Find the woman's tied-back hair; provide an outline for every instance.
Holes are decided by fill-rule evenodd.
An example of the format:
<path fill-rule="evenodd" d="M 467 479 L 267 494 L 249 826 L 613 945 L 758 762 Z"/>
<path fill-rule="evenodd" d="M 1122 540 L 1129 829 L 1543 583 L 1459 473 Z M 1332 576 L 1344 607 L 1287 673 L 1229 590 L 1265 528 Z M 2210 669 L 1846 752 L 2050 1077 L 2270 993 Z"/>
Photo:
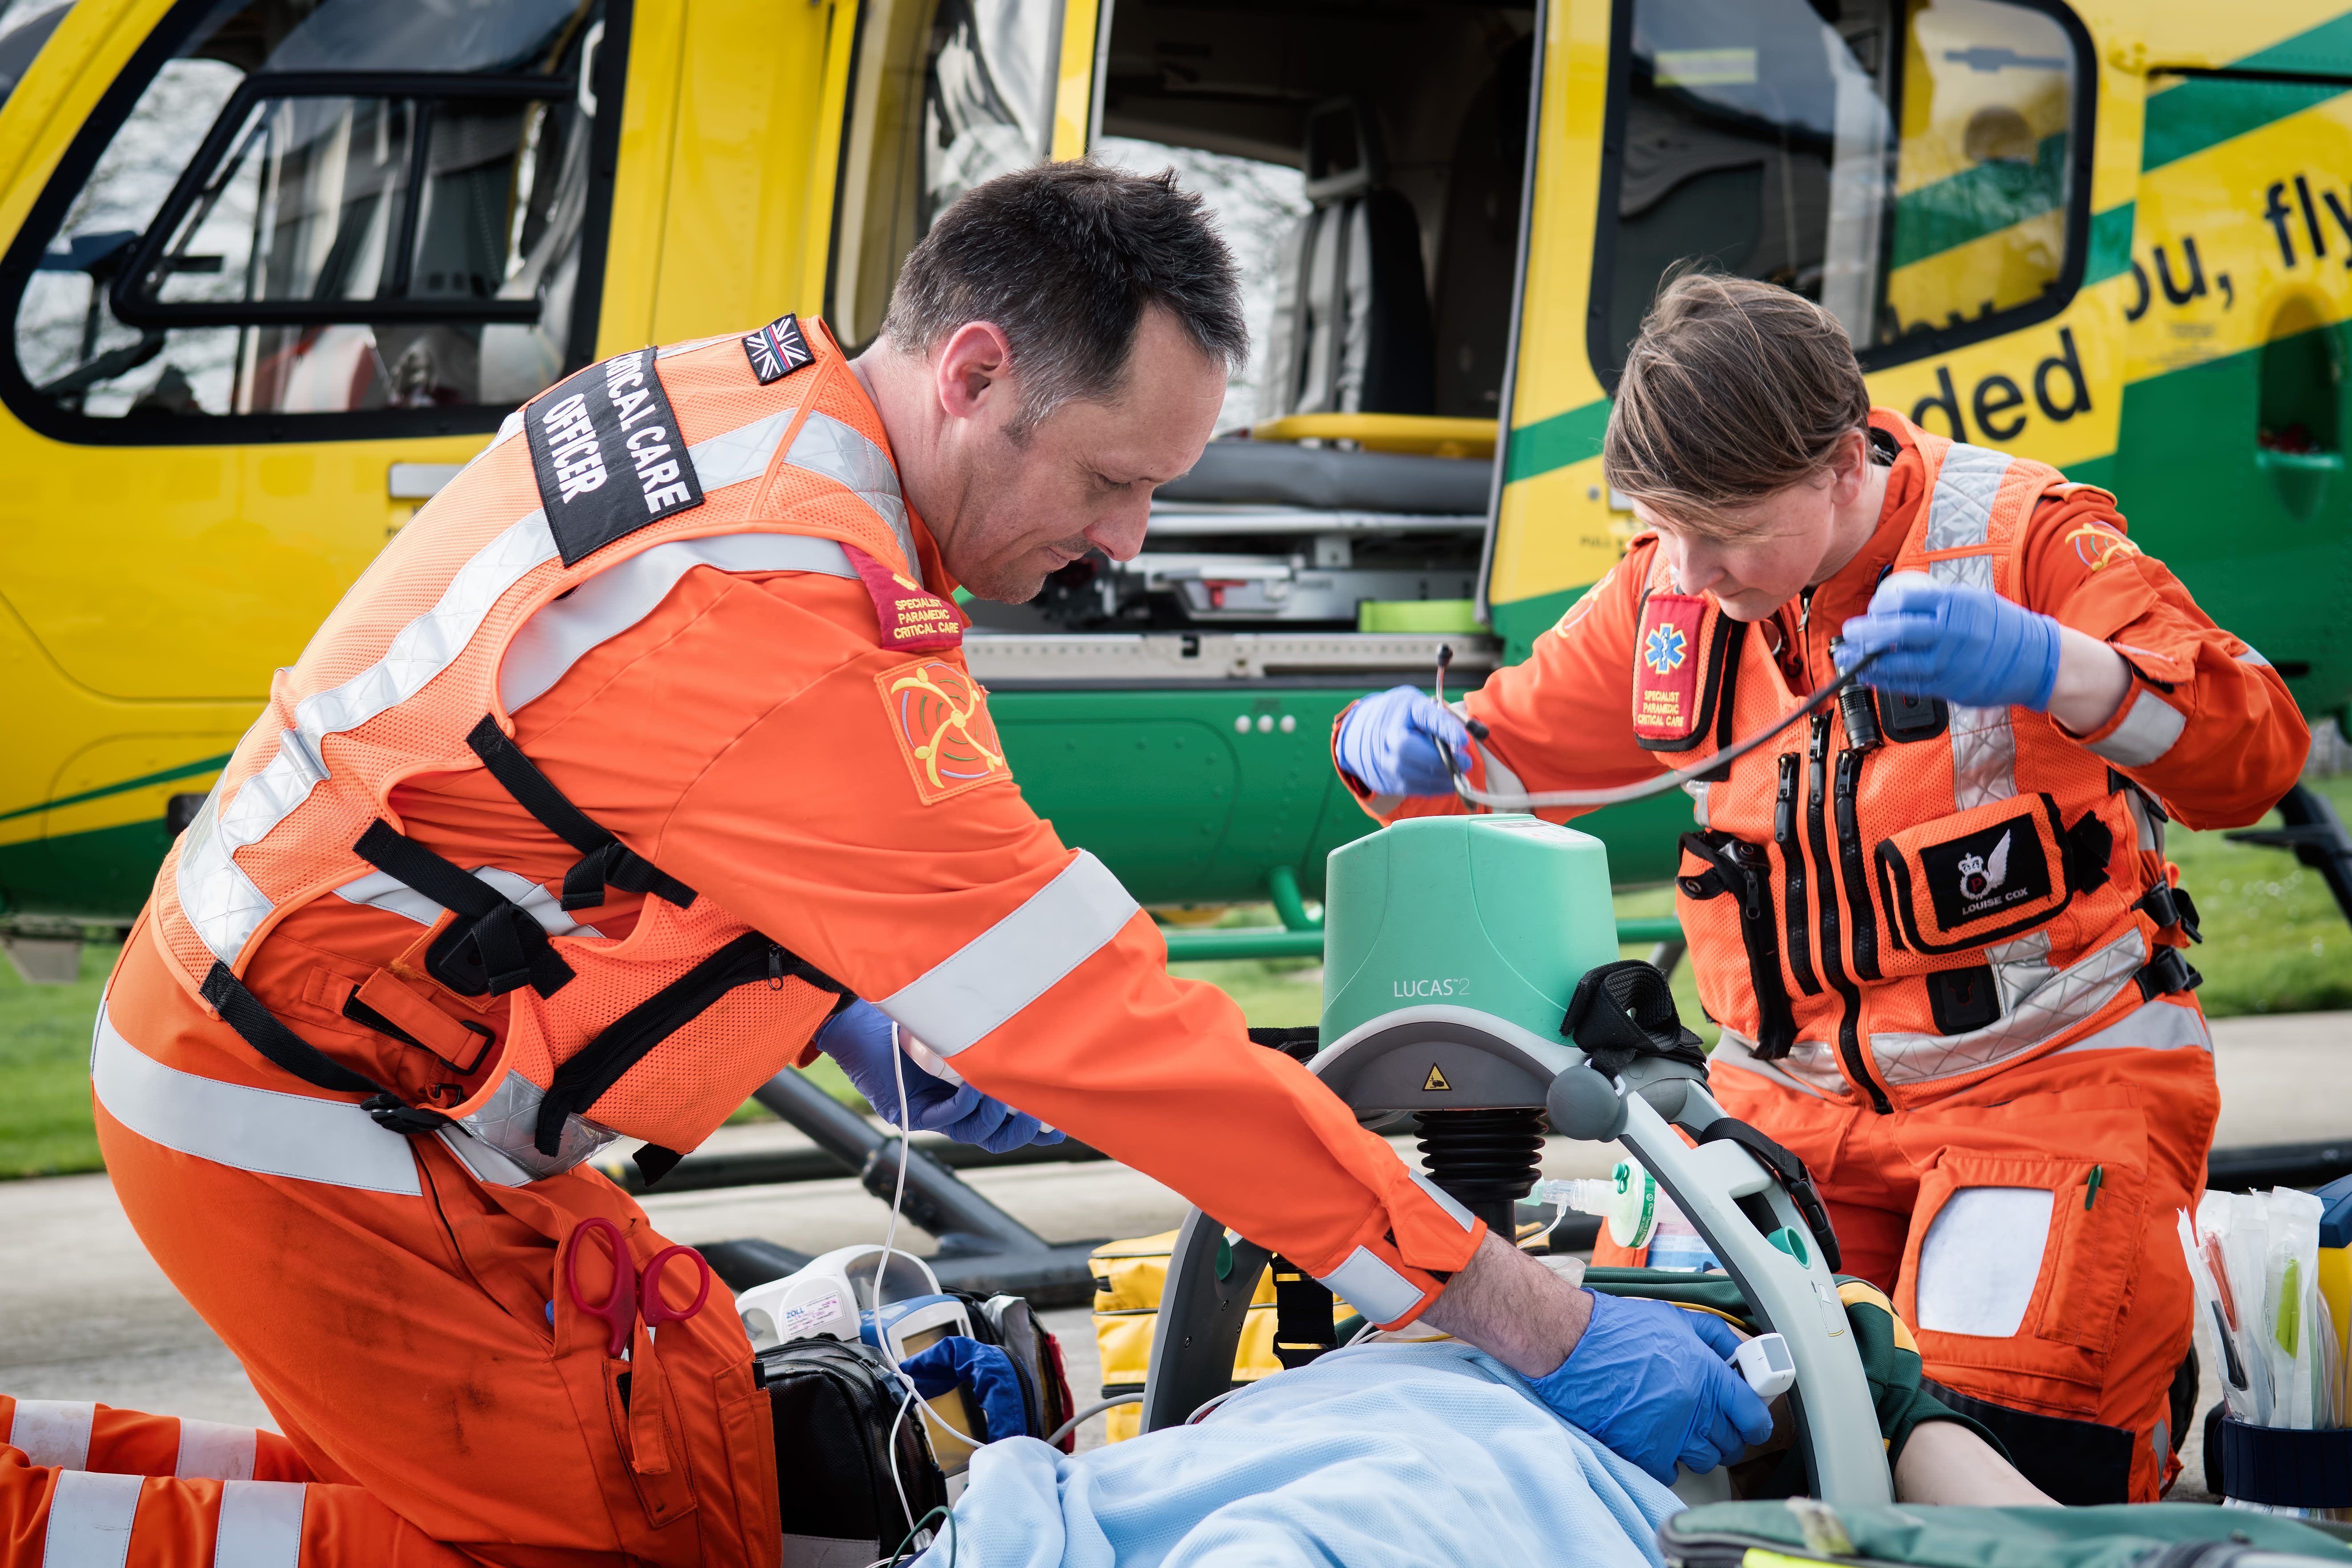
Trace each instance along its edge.
<path fill-rule="evenodd" d="M 924 355 L 969 321 L 990 321 L 1004 331 L 1021 392 L 1020 416 L 1009 433 L 1016 439 L 1069 400 L 1112 401 L 1123 392 L 1138 331 L 1148 308 L 1165 309 L 1198 350 L 1236 374 L 1246 362 L 1249 345 L 1235 264 L 1200 197 L 1180 188 L 1174 169 L 1150 176 L 1084 161 L 1042 164 L 996 177 L 971 189 L 943 212 L 908 257 L 897 280 L 882 333 L 900 353 Z"/>
<path fill-rule="evenodd" d="M 1689 271 L 1666 282 L 1630 349 L 1602 446 L 1603 472 L 1609 486 L 1698 534 L 1727 539 L 1740 531 L 1721 514 L 1825 471 L 1843 437 L 1867 425 L 1871 402 L 1850 342 L 1836 318 L 1804 298 L 1765 281 Z"/>

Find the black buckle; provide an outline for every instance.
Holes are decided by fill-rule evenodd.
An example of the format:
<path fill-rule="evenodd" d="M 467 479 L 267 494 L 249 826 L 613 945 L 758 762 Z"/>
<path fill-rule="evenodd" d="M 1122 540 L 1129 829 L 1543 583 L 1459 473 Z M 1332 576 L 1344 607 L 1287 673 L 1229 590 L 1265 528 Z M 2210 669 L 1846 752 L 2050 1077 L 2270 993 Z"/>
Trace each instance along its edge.
<path fill-rule="evenodd" d="M 1696 1140 L 1701 1144 L 1721 1141 L 1736 1142 L 1766 1165 L 1797 1207 L 1820 1247 L 1826 1266 L 1833 1275 L 1842 1267 L 1842 1251 L 1832 1224 L 1808 1169 L 1801 1158 L 1747 1122 L 1725 1115 L 1708 1125 Z"/>
<path fill-rule="evenodd" d="M 2133 975 L 2145 1002 L 2160 996 L 2190 992 L 2201 984 L 2202 975 L 2188 963 L 2179 948 L 2164 947 Z"/>
<path fill-rule="evenodd" d="M 2199 915 L 2194 900 L 2186 889 L 2158 883 L 2136 903 L 2135 908 L 2147 914 L 2161 929 L 2179 929 L 2193 943 L 2201 943 Z"/>
<path fill-rule="evenodd" d="M 428 1135 L 452 1124 L 452 1119 L 438 1111 L 408 1105 L 390 1092 L 377 1094 L 362 1102 L 362 1107 L 379 1126 L 406 1136 Z"/>

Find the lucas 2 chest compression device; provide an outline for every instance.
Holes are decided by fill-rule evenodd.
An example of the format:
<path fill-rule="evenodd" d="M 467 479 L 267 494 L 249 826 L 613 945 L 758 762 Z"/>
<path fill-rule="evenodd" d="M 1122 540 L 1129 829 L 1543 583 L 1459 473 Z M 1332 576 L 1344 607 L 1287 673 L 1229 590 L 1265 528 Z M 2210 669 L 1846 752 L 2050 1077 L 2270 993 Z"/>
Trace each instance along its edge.
<path fill-rule="evenodd" d="M 1433 1181 L 1507 1238 L 1514 1234 L 1514 1203 L 1533 1189 L 1544 1131 L 1599 1142 L 1620 1139 L 1705 1239 L 1794 1363 L 1793 1413 L 1812 1494 L 1838 1506 L 1891 1502 L 1891 1478 L 1861 1361 L 1835 1287 L 1835 1239 L 1801 1164 L 1765 1136 L 1726 1114 L 1709 1094 L 1703 1056 L 1675 1022 L 1657 972 L 1619 963 L 1605 848 L 1598 839 L 1528 816 L 1409 818 L 1332 852 L 1327 875 L 1325 1005 L 1312 1070 L 1369 1126 L 1383 1131 L 1415 1123 L 1423 1163 Z M 1194 1209 L 1179 1231 L 1156 1327 L 1141 1417 L 1144 1431 L 1179 1424 L 1228 1387 L 1244 1315 L 1272 1254 Z M 1684 1478 L 1686 1497 L 1723 1495 L 1717 1478 Z"/>

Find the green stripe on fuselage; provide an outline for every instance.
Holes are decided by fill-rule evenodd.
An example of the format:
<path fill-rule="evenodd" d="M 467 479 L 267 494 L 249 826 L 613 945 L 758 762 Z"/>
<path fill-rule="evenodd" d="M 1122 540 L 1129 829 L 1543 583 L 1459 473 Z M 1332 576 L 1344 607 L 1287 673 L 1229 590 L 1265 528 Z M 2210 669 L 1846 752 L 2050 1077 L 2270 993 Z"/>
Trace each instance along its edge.
<path fill-rule="evenodd" d="M 2063 132 L 2042 139 L 2032 164 L 1995 159 L 1896 197 L 1891 267 L 1897 269 L 1992 234 L 2058 206 L 2063 192 L 2068 138 Z"/>
<path fill-rule="evenodd" d="M 1606 397 L 1512 430 L 1506 462 L 1506 484 L 1529 479 L 1598 455 L 1612 404 Z"/>
<path fill-rule="evenodd" d="M 2325 101 L 2346 89 L 2332 83 L 2267 82 L 2197 77 L 2152 95 L 2147 100 L 2143 138 L 2143 172 L 2153 170 Z M 2352 14 L 2348 14 L 2232 62 L 2225 69 L 2242 72 L 2282 71 L 2352 79 Z"/>
<path fill-rule="evenodd" d="M 230 752 L 218 755 L 90 790 L 0 814 L 0 821 L 11 820 L 46 811 L 63 808 L 156 784 L 173 781 L 220 769 L 229 760 Z"/>

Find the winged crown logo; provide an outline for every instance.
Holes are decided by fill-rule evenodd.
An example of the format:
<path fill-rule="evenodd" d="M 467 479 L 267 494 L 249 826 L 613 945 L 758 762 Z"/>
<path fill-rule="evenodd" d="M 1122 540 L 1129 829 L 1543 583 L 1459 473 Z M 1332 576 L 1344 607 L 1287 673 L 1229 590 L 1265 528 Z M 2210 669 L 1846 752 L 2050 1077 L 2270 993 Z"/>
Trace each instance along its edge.
<path fill-rule="evenodd" d="M 2011 834 L 2006 831 L 1990 852 L 1990 858 L 1974 855 L 1963 856 L 1957 863 L 1963 897 L 1972 900 L 1979 899 L 2001 887 L 2007 879 Z"/>

